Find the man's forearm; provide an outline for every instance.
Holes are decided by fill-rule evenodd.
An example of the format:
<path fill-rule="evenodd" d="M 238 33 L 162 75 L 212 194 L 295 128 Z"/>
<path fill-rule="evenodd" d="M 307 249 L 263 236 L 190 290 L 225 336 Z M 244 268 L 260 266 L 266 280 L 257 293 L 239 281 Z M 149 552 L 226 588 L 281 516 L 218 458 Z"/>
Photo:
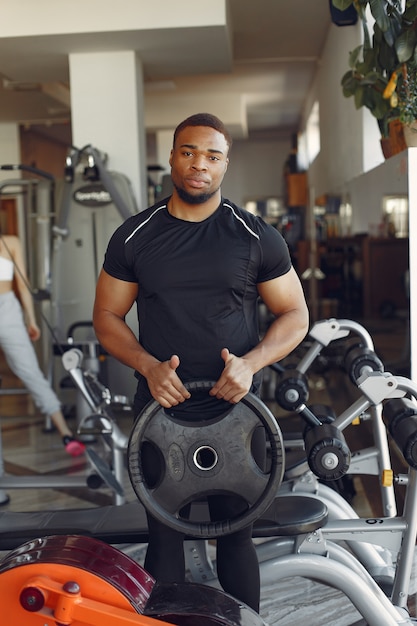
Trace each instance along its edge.
<path fill-rule="evenodd" d="M 110 313 L 94 314 L 94 327 L 97 338 L 106 351 L 126 366 L 138 371 L 144 375 L 150 365 L 158 361 L 144 349 L 137 339 L 135 335 L 125 321 Z"/>
<path fill-rule="evenodd" d="M 308 330 L 308 321 L 303 313 L 296 310 L 287 313 L 276 319 L 272 322 L 261 341 L 255 347 L 242 357 L 250 362 L 253 373 L 259 372 L 262 368 L 281 360 L 289 354 L 299 345 L 306 335 Z"/>

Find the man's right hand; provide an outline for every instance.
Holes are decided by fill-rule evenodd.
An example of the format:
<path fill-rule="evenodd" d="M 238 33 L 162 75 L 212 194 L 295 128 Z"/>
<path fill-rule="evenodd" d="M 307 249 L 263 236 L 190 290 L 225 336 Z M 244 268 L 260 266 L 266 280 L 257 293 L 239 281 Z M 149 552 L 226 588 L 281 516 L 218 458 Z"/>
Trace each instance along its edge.
<path fill-rule="evenodd" d="M 149 369 L 146 376 L 149 389 L 152 396 L 159 404 L 165 408 L 176 406 L 181 403 L 190 398 L 190 394 L 181 381 L 176 372 L 180 362 L 178 355 L 172 355 L 168 361 L 163 362 L 159 362 Z"/>

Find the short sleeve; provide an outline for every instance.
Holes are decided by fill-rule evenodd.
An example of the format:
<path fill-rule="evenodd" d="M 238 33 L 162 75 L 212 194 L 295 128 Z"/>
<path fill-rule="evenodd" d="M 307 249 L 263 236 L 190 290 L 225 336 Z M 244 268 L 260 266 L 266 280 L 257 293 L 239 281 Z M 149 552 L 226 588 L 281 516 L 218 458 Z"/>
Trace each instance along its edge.
<path fill-rule="evenodd" d="M 259 269 L 257 282 L 265 282 L 286 274 L 290 270 L 292 263 L 287 243 L 283 237 L 276 228 L 260 219 L 260 229 L 259 229 L 261 253 L 261 261 Z"/>
<path fill-rule="evenodd" d="M 104 259 L 103 268 L 108 274 L 117 279 L 129 282 L 136 282 L 135 276 L 132 267 L 129 265 L 126 254 L 126 245 L 125 241 L 126 237 L 124 225 L 121 225 L 114 233 L 111 237 L 106 250 Z"/>

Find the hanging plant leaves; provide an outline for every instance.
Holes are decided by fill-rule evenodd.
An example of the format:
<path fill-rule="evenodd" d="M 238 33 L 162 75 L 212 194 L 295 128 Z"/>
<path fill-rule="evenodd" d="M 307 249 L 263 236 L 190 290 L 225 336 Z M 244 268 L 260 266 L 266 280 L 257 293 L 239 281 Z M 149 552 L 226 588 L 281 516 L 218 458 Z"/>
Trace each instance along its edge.
<path fill-rule="evenodd" d="M 402 33 L 397 39 L 395 43 L 395 49 L 400 63 L 405 63 L 413 57 L 416 45 L 416 35 L 415 31 L 410 29 Z"/>
<path fill-rule="evenodd" d="M 362 52 L 362 45 L 359 45 L 359 46 L 349 53 L 349 67 L 353 69 L 355 68 L 359 60 L 361 52 Z"/>
<path fill-rule="evenodd" d="M 360 109 L 362 106 L 366 106 L 365 101 L 365 89 L 359 85 L 358 85 L 354 94 L 354 100 L 356 109 Z"/>
<path fill-rule="evenodd" d="M 394 70 L 398 65 L 398 58 L 395 51 L 392 46 L 387 45 L 386 39 L 382 40 L 378 50 L 378 62 L 380 67 L 390 76 Z"/>
<path fill-rule="evenodd" d="M 383 3 L 379 0 L 369 0 L 369 4 L 371 12 L 378 25 L 382 32 L 386 33 L 390 28 L 390 21 L 387 12 L 388 3 Z"/>
<path fill-rule="evenodd" d="M 343 90 L 343 95 L 346 97 L 350 97 L 354 95 L 356 91 L 358 85 L 358 81 L 350 70 L 343 76 L 341 83 Z"/>
<path fill-rule="evenodd" d="M 404 22 L 411 26 L 417 18 L 417 0 L 413 1 L 415 2 L 407 2 L 406 10 L 405 11 L 403 15 L 403 18 Z"/>

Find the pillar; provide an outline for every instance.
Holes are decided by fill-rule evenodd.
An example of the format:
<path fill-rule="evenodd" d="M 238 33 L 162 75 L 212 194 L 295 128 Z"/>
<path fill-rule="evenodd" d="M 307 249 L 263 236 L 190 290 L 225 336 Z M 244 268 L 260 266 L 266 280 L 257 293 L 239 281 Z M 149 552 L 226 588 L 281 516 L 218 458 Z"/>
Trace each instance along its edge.
<path fill-rule="evenodd" d="M 117 51 L 119 52 L 73 53 L 69 55 L 73 145 L 78 149 L 88 144 L 108 155 L 107 169 L 122 173 L 130 180 L 139 210 L 143 210 L 147 205 L 146 151 L 144 119 L 143 74 L 141 60 L 134 51 Z"/>
<path fill-rule="evenodd" d="M 15 123 L 0 123 L 0 165 L 20 164 L 20 153 L 19 132 L 18 125 Z M 11 178 L 20 178 L 21 174 L 20 171 L 6 171 L 0 170 L 0 180 L 7 180 Z"/>

